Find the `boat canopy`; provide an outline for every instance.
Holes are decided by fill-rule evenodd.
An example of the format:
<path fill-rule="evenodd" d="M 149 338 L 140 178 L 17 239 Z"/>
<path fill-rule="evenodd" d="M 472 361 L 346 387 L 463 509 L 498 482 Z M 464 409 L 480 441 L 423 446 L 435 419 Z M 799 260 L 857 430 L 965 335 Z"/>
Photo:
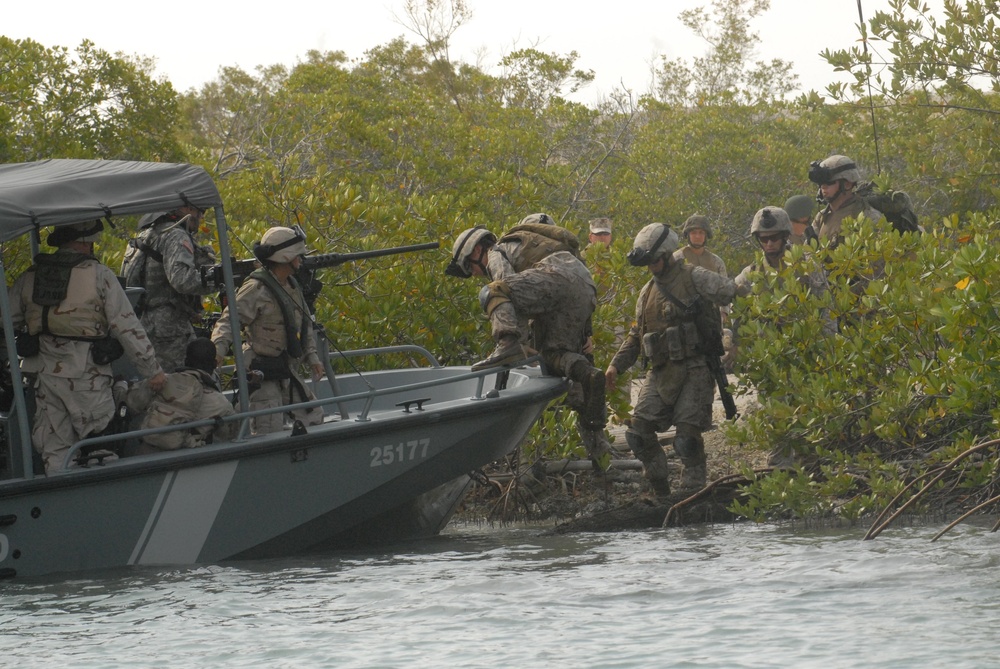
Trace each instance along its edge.
<path fill-rule="evenodd" d="M 222 206 L 222 200 L 214 182 L 203 168 L 194 165 L 110 160 L 53 159 L 37 162 L 0 165 L 0 242 L 5 242 L 44 226 L 62 226 L 105 218 L 172 210 L 186 204 L 205 209 Z"/>

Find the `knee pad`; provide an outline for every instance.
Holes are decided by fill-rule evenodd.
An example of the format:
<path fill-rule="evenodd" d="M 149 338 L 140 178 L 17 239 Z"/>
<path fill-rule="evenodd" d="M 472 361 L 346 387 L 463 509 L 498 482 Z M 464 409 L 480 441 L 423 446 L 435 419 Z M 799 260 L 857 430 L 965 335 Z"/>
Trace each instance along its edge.
<path fill-rule="evenodd" d="M 510 302 L 510 287 L 503 281 L 494 281 L 484 286 L 479 293 L 479 300 L 481 307 L 488 318 L 499 305 Z"/>

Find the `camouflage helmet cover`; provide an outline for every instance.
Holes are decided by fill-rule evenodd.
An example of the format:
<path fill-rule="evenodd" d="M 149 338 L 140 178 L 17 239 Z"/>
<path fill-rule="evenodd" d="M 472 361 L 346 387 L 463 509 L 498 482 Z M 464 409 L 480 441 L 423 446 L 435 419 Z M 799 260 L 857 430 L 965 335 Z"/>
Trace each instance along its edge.
<path fill-rule="evenodd" d="M 496 242 L 496 235 L 480 225 L 466 230 L 459 234 L 454 243 L 452 259 L 445 271 L 447 275 L 462 278 L 470 278 L 472 274 L 469 264 L 469 259 L 477 245 L 485 241 Z"/>
<path fill-rule="evenodd" d="M 531 214 L 523 218 L 518 225 L 535 224 L 554 225 L 555 221 L 548 214 L 542 213 L 534 213 L 536 214 Z"/>
<path fill-rule="evenodd" d="M 780 233 L 791 234 L 792 230 L 789 217 L 785 210 L 779 207 L 773 206 L 766 206 L 756 212 L 753 218 L 750 231 L 751 235 L 756 236 L 759 234 Z"/>
<path fill-rule="evenodd" d="M 682 231 L 682 233 L 686 238 L 691 229 L 700 229 L 704 231 L 707 239 L 712 239 L 712 234 L 711 225 L 707 216 L 697 214 L 693 214 L 685 222 Z"/>
<path fill-rule="evenodd" d="M 254 254 L 258 259 L 278 263 L 290 263 L 297 257 L 309 253 L 305 245 L 306 237 L 303 231 L 297 226 L 293 228 L 277 226 L 266 231 L 259 242 L 254 244 Z"/>
<path fill-rule="evenodd" d="M 633 248 L 627 255 L 628 262 L 634 266 L 642 266 L 654 264 L 660 257 L 671 255 L 678 249 L 679 243 L 678 235 L 667 225 L 663 223 L 651 223 L 640 230 L 633 243 Z"/>
<path fill-rule="evenodd" d="M 855 162 L 845 155 L 832 155 L 821 161 L 814 161 L 809 167 L 808 178 L 814 183 L 821 185 L 834 182 L 842 179 L 856 184 L 862 180 L 861 174 Z"/>

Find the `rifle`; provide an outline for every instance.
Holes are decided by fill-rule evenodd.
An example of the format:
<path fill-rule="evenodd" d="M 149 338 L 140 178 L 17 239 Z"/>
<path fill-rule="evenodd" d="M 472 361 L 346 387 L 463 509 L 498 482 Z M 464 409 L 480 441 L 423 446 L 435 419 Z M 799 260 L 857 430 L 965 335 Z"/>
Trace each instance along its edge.
<path fill-rule="evenodd" d="M 322 283 L 315 278 L 315 272 L 320 269 L 334 267 L 353 261 L 439 248 L 439 242 L 428 242 L 428 243 L 348 253 L 332 253 L 313 256 L 305 256 L 295 276 L 301 287 L 311 313 L 315 311 L 314 303 L 322 289 Z M 234 258 L 231 262 L 235 286 L 239 287 L 242 283 L 261 263 L 255 259 L 238 260 Z M 201 266 L 202 283 L 206 286 L 223 286 L 222 264 Z M 224 292 L 220 292 L 220 305 L 224 303 Z"/>
<path fill-rule="evenodd" d="M 707 364 L 715 379 L 725 411 L 727 420 L 733 420 L 739 416 L 735 401 L 728 389 L 729 382 L 719 356 L 708 354 L 706 356 Z"/>

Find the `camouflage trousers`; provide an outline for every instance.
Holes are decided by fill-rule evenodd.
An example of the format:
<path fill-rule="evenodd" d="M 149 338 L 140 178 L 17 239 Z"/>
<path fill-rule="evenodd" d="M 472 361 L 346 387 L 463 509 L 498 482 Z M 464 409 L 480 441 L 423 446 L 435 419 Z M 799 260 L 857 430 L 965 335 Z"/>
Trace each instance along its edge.
<path fill-rule="evenodd" d="M 262 409 L 275 408 L 298 402 L 309 401 L 316 399 L 308 387 L 302 386 L 305 390 L 307 397 L 302 399 L 297 389 L 293 390 L 293 382 L 288 379 L 261 382 L 260 387 L 249 395 L 249 409 L 253 411 Z M 251 420 L 251 429 L 254 434 L 264 434 L 278 431 L 284 428 L 287 412 L 275 412 L 270 414 L 256 417 Z M 296 410 L 292 412 L 293 418 L 300 420 L 307 426 L 321 424 L 325 415 L 321 407 L 314 407 L 306 410 Z"/>
<path fill-rule="evenodd" d="M 184 364 L 187 346 L 194 337 L 194 331 L 190 317 L 186 311 L 180 311 L 167 304 L 147 311 L 142 315 L 141 322 L 154 349 L 157 361 L 165 373 L 170 373 L 175 371 Z"/>
<path fill-rule="evenodd" d="M 83 378 L 66 378 L 45 374 L 38 374 L 35 392 L 36 407 L 32 432 L 32 442 L 35 449 L 41 456 L 47 473 L 62 469 L 63 462 L 70 448 L 75 442 L 102 431 L 108 426 L 114 413 L 115 405 L 112 395 L 112 379 L 108 375 L 98 374 Z"/>
<path fill-rule="evenodd" d="M 710 428 L 712 423 L 712 404 L 714 399 L 715 385 L 711 372 L 703 361 L 694 362 L 690 359 L 656 366 L 649 371 L 640 389 L 632 414 L 633 418 L 651 425 L 656 432 L 663 432 L 675 425 L 686 424 L 704 431 Z M 644 432 L 637 427 L 637 431 Z"/>

